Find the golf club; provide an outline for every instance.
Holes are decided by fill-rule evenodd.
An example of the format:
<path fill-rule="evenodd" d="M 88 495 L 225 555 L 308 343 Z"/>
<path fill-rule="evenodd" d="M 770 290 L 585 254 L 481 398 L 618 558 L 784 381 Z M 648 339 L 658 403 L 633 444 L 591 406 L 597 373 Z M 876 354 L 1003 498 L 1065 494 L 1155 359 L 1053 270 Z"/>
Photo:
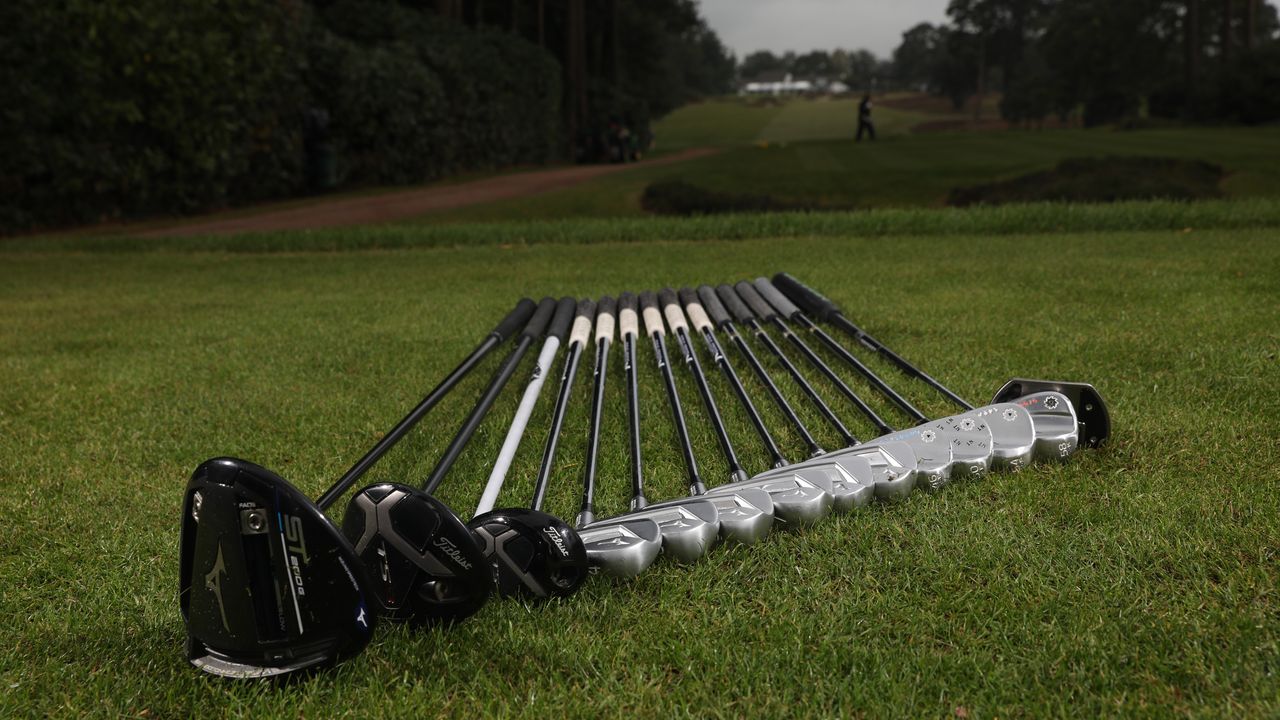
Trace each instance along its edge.
<path fill-rule="evenodd" d="M 632 442 L 632 496 L 630 513 L 595 522 L 593 497 L 598 455 L 599 433 L 607 368 L 607 355 L 614 329 L 615 300 L 607 297 L 601 299 L 601 311 L 597 318 L 597 356 L 584 483 L 583 504 L 578 523 L 585 531 L 606 531 L 613 529 L 620 533 L 638 520 L 656 522 L 662 537 L 663 548 L 679 562 L 692 562 L 704 556 L 714 545 L 721 529 L 718 509 L 713 501 L 695 497 L 650 506 L 644 495 L 639 442 Z M 636 300 L 634 295 L 625 292 L 622 296 L 621 326 L 624 344 L 631 352 L 625 359 L 629 385 L 635 381 L 635 338 L 637 334 Z M 636 404 L 629 413 L 633 439 L 638 437 L 639 409 Z"/>
<path fill-rule="evenodd" d="M 330 665 L 361 652 L 371 638 L 376 619 L 370 608 L 372 582 L 349 542 L 323 512 L 362 476 L 488 354 L 527 321 L 535 309 L 532 301 L 523 299 L 454 370 L 314 503 L 283 478 L 251 462 L 225 457 L 208 460 L 196 469 L 184 492 L 181 539 L 179 604 L 187 632 L 186 655 L 192 665 L 211 674 L 234 678 L 277 677 Z M 449 512 L 440 504 L 436 512 Z"/>
<path fill-rule="evenodd" d="M 574 318 L 577 304 L 573 298 L 565 297 L 559 301 L 531 375 L 469 526 L 483 544 L 482 551 L 492 569 L 495 589 L 502 596 L 517 595 L 538 598 L 569 595 L 576 591 L 588 575 L 588 561 L 586 551 L 578 534 L 562 520 L 539 509 L 519 508 L 493 509 L 548 374 Z"/>
<path fill-rule="evenodd" d="M 475 613 L 487 600 L 493 589 L 492 572 L 475 535 L 452 513 L 446 515 L 436 509 L 444 506 L 431 495 L 456 461 L 531 345 L 542 334 L 556 307 L 556 300 L 544 297 L 520 334 L 519 339 L 492 379 L 421 489 L 398 483 L 379 483 L 360 490 L 348 504 L 342 525 L 344 534 L 351 540 L 359 557 L 378 577 L 373 589 L 378 612 L 388 618 L 428 624 L 457 622 Z"/>

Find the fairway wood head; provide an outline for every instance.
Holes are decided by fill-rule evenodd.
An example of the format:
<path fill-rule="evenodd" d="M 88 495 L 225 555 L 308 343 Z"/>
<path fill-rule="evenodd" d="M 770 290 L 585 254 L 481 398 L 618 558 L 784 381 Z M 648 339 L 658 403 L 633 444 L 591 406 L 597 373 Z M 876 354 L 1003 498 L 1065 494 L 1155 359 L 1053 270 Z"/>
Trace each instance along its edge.
<path fill-rule="evenodd" d="M 929 424 L 892 433 L 876 439 L 873 443 L 896 441 L 905 443 L 910 446 L 916 457 L 916 486 L 931 490 L 940 489 L 948 483 L 951 477 L 952 461 L 952 437 L 948 430 L 936 428 Z"/>
<path fill-rule="evenodd" d="M 589 570 L 587 552 L 577 532 L 562 520 L 541 511 L 523 508 L 495 509 L 472 519 L 467 525 L 482 544 L 482 551 L 492 570 L 495 589 L 502 596 L 517 595 L 532 598 L 562 597 L 574 593 L 586 578 Z"/>
<path fill-rule="evenodd" d="M 1032 458 L 1036 438 L 1034 426 L 1031 416 L 1025 409 L 1014 403 L 999 403 L 991 405 L 984 406 L 960 415 L 957 417 L 968 417 L 985 422 L 992 434 L 992 459 L 991 466 L 993 470 L 1017 471 L 1029 464 Z"/>
<path fill-rule="evenodd" d="M 590 565 L 612 576 L 626 578 L 636 577 L 654 562 L 662 549 L 662 534 L 657 522 L 647 518 L 637 518 L 578 530 L 584 545 Z"/>
<path fill-rule="evenodd" d="M 182 519 L 179 604 L 188 631 L 188 661 L 205 672 L 235 678 L 273 677 L 330 664 L 360 652 L 370 640 L 375 620 L 368 607 L 372 596 L 369 580 L 354 551 L 337 527 L 304 495 L 273 472 L 243 460 L 217 457 L 198 466 L 185 490 Z"/>
<path fill-rule="evenodd" d="M 725 494 L 733 494 L 745 489 L 760 489 L 768 494 L 773 508 L 774 518 L 788 524 L 799 525 L 811 524 L 827 516 L 832 509 L 833 501 L 830 485 L 824 477 L 817 483 L 793 473 L 789 474 L 784 471 L 770 471 L 757 478 L 718 486 L 708 491 L 705 497 L 713 497 Z"/>
<path fill-rule="evenodd" d="M 992 433 L 985 419 L 964 415 L 955 415 L 932 421 L 927 425 L 941 432 L 947 432 L 951 438 L 952 458 L 953 462 L 951 476 L 953 480 L 970 477 L 980 477 L 990 470 L 993 447 Z"/>
<path fill-rule="evenodd" d="M 428 624 L 457 622 L 472 615 L 486 602 L 492 591 L 492 577 L 488 563 L 475 536 L 443 502 L 419 489 L 397 483 L 383 483 L 366 487 L 357 493 L 348 505 L 342 524 L 344 533 L 373 577 L 373 587 L 379 613 L 389 618 Z"/>
<path fill-rule="evenodd" d="M 662 537 L 664 551 L 679 562 L 686 563 L 701 559 L 715 544 L 719 534 L 719 516 L 714 503 L 704 498 L 686 498 L 679 500 L 647 506 L 624 515 L 595 522 L 578 529 L 582 531 L 595 530 L 612 525 L 642 519 L 653 520 L 659 527 Z"/>
<path fill-rule="evenodd" d="M 1034 456 L 1039 459 L 1066 461 L 1079 447 L 1080 436 L 1080 425 L 1071 402 L 1065 395 L 1052 391 L 1045 391 L 1022 397 L 1012 401 L 1026 409 L 1032 418 L 1035 434 Z"/>
<path fill-rule="evenodd" d="M 767 536 L 772 528 L 774 517 L 774 505 L 768 493 L 758 488 L 742 487 L 734 491 L 716 494 L 706 494 L 702 496 L 715 504 L 720 522 L 720 533 L 724 539 L 746 545 L 754 544 Z"/>

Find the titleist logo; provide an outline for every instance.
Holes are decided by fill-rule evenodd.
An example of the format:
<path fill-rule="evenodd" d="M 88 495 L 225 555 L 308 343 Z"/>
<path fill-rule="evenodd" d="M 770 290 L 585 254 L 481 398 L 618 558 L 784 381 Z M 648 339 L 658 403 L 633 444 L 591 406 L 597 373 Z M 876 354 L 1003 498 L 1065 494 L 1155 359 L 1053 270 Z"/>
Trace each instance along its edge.
<path fill-rule="evenodd" d="M 443 537 L 439 537 L 434 544 L 436 548 L 439 548 L 458 565 L 465 569 L 470 570 L 472 566 L 466 559 L 462 553 L 451 541 Z"/>
<path fill-rule="evenodd" d="M 563 539 L 556 529 L 552 528 L 544 528 L 543 532 L 557 548 L 563 556 L 568 557 L 569 553 L 564 543 Z"/>

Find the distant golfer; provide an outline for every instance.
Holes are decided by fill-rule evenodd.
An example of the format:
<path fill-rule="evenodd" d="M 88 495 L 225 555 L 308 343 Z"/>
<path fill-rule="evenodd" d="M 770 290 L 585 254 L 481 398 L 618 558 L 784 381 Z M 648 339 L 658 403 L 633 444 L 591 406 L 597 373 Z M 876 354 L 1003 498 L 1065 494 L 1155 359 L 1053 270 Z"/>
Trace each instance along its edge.
<path fill-rule="evenodd" d="M 874 125 L 871 118 L 872 108 L 871 97 L 869 93 L 864 95 L 858 106 L 858 121 L 856 138 L 855 142 L 861 142 L 864 132 L 868 133 L 871 141 L 876 141 L 876 134 Z"/>

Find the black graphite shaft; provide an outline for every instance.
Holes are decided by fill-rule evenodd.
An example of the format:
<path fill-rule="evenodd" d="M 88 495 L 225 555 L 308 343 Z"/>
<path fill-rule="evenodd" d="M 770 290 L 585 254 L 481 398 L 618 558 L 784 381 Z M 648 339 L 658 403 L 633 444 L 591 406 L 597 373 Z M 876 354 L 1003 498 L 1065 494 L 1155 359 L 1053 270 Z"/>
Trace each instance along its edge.
<path fill-rule="evenodd" d="M 570 335 L 569 347 L 553 412 L 550 429 L 545 445 L 538 476 L 535 482 L 534 492 L 531 507 L 536 510 L 541 510 L 558 447 L 558 442 L 578 368 L 585 344 L 590 340 L 590 333 L 597 304 L 587 298 L 578 301 L 575 319 Z"/>
<path fill-rule="evenodd" d="M 625 292 L 618 297 L 618 322 L 623 351 L 623 360 L 628 400 L 628 423 L 630 442 L 632 497 L 630 508 L 634 511 L 646 507 L 648 503 L 644 490 L 640 423 L 638 368 L 636 363 L 637 339 L 639 332 L 638 299 L 633 293 Z"/>

